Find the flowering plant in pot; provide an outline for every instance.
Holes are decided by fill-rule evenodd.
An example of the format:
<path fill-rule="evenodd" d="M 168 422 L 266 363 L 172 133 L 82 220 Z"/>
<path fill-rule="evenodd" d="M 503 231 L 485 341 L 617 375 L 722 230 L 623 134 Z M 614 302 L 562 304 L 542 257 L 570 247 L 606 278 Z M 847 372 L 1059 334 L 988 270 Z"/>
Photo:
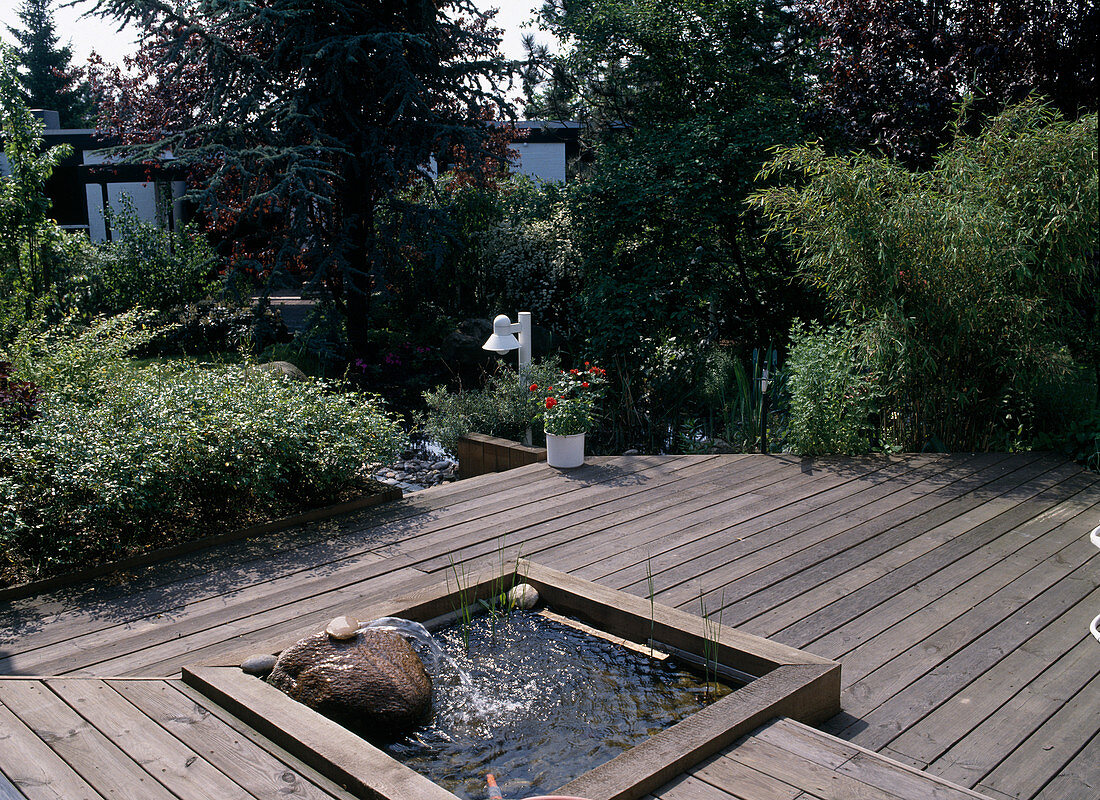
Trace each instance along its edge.
<path fill-rule="evenodd" d="M 529 386 L 535 411 L 535 418 L 541 421 L 547 438 L 547 461 L 550 466 L 566 468 L 580 466 L 584 457 L 584 435 L 591 424 L 596 404 L 606 384 L 605 371 L 586 362 L 584 370 L 574 369 L 561 372 L 554 384 L 542 387 L 535 382 Z"/>

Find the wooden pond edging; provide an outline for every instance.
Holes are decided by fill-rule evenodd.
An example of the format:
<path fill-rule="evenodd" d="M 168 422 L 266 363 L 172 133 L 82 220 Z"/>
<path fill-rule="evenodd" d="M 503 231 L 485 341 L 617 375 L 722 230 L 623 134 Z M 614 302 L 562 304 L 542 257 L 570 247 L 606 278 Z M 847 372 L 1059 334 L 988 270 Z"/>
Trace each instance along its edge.
<path fill-rule="evenodd" d="M 787 717 L 807 723 L 821 722 L 840 710 L 840 665 L 832 661 L 723 626 L 708 625 L 701 618 L 522 560 L 464 578 L 462 590 L 470 605 L 524 581 L 536 587 L 545 603 L 557 612 L 573 615 L 604 631 L 637 642 L 653 642 L 702 659 L 708 638 L 716 640 L 719 665 L 753 679 L 727 696 L 565 785 L 558 792 L 602 800 L 637 800 L 774 718 Z M 232 665 L 236 653 L 215 665 L 183 668 L 183 681 L 330 779 L 356 793 L 388 800 L 455 800 L 455 796 L 338 725 Z M 372 605 L 360 617 L 398 616 L 424 622 L 453 614 L 458 593 L 450 580 L 434 583 L 401 598 Z"/>

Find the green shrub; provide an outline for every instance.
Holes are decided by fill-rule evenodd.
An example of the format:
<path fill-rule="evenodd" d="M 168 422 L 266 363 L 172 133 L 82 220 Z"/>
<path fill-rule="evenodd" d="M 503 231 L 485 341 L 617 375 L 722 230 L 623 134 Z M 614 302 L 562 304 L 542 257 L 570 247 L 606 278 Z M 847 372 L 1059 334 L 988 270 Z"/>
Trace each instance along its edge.
<path fill-rule="evenodd" d="M 282 319 L 268 304 L 263 302 L 250 305 L 236 305 L 208 297 L 197 301 L 173 307 L 157 314 L 151 321 L 160 331 L 156 337 L 140 350 L 140 354 L 165 356 L 169 355 L 206 356 L 229 352 L 256 353 L 289 341 L 291 337 Z"/>
<path fill-rule="evenodd" d="M 1044 394 L 1056 392 L 1082 367 L 1100 363 L 1100 330 L 1096 313 L 1097 121 L 1095 113 L 1069 123 L 1041 103 L 1029 102 L 1003 112 L 977 137 L 959 132 L 952 145 L 939 154 L 931 171 L 913 173 L 896 163 L 867 154 L 829 156 L 817 145 L 781 149 L 765 175 L 786 177 L 787 184 L 764 190 L 752 200 L 796 251 L 804 279 L 826 292 L 834 315 L 861 330 L 885 397 L 887 434 L 907 450 L 936 443 L 952 450 L 985 449 L 1002 437 L 1006 425 L 1031 416 L 1038 424 L 1057 427 L 1064 421 L 1028 411 L 1044 407 Z"/>
<path fill-rule="evenodd" d="M 79 251 L 69 254 L 74 260 L 70 267 L 66 290 L 76 308 L 85 315 L 117 314 L 136 308 L 164 311 L 173 307 L 195 302 L 218 290 L 220 260 L 205 238 L 193 225 L 185 224 L 174 230 L 138 218 L 131 204 L 124 203 L 122 209 L 108 213 L 112 237 L 111 242 L 99 243 L 84 242 Z"/>
<path fill-rule="evenodd" d="M 786 444 L 792 451 L 804 455 L 867 453 L 873 443 L 873 427 L 870 419 L 879 398 L 874 377 L 865 370 L 859 332 L 842 326 L 824 327 L 816 323 L 807 325 L 797 321 L 791 332 L 791 344 L 786 366 L 786 377 L 790 398 Z"/>
<path fill-rule="evenodd" d="M 9 349 L 9 358 L 13 365 L 12 373 L 39 385 L 46 396 L 55 401 L 77 401 L 90 405 L 109 391 L 130 371 L 129 355 L 153 340 L 160 332 L 150 324 L 151 312 L 131 311 L 117 316 L 94 320 L 89 326 L 71 318 L 59 325 L 43 329 L 33 326 L 24 327 L 15 338 Z"/>
<path fill-rule="evenodd" d="M 454 393 L 440 387 L 423 395 L 429 410 L 421 419 L 421 426 L 428 437 L 435 440 L 453 453 L 460 437 L 473 432 L 521 441 L 528 427 L 532 425 L 533 411 L 530 402 L 529 384 L 552 385 L 560 370 L 556 360 L 531 365 L 522 381 L 514 369 L 503 367 L 487 378 L 484 386 L 478 389 Z"/>
<path fill-rule="evenodd" d="M 0 568 L 6 578 L 26 578 L 137 551 L 335 499 L 343 491 L 361 485 L 367 464 L 392 460 L 403 442 L 402 430 L 373 396 L 339 392 L 323 381 L 293 381 L 259 371 L 252 364 L 206 367 L 181 362 L 137 368 L 109 355 L 141 335 L 134 316 L 101 322 L 75 336 L 41 336 L 37 372 L 44 380 L 38 418 L 21 430 L 0 427 L 0 544 L 9 561 Z M 85 351 L 98 341 L 109 351 L 93 375 L 74 374 L 57 363 L 61 354 L 73 354 L 77 363 L 87 365 Z"/>

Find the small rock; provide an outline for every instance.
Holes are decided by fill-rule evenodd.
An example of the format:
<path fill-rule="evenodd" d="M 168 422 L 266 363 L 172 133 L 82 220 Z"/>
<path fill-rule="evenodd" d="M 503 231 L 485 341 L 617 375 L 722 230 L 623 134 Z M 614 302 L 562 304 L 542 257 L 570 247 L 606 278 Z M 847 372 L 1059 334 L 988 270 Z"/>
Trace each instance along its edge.
<path fill-rule="evenodd" d="M 240 668 L 247 674 L 263 677 L 271 672 L 277 661 L 277 656 L 269 654 L 257 654 L 248 657 L 241 663 Z"/>
<path fill-rule="evenodd" d="M 532 586 L 528 584 L 519 584 L 511 589 L 508 593 L 507 597 L 508 605 L 513 608 L 528 610 L 534 607 L 539 602 L 539 595 L 536 589 Z"/>
<path fill-rule="evenodd" d="M 442 460 L 431 464 L 430 468 L 434 470 L 440 471 L 448 469 L 451 465 L 450 461 Z"/>
<path fill-rule="evenodd" d="M 305 373 L 292 363 L 284 361 L 274 361 L 257 365 L 256 369 L 261 372 L 272 375 L 279 376 L 283 376 L 292 380 L 300 381 L 304 381 L 308 379 Z"/>
<path fill-rule="evenodd" d="M 333 619 L 326 628 L 326 633 L 332 638 L 338 640 L 345 640 L 354 638 L 356 635 L 360 626 L 359 622 L 355 617 L 341 616 Z"/>
<path fill-rule="evenodd" d="M 622 455 L 627 456 L 634 456 L 639 454 L 639 451 L 636 449 L 629 449 L 624 451 Z"/>

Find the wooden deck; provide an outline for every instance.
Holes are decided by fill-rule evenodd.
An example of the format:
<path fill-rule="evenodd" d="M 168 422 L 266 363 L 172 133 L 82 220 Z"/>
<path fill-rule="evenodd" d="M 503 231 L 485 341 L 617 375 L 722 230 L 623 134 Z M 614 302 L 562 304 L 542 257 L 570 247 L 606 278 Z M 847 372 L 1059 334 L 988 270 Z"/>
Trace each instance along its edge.
<path fill-rule="evenodd" d="M 1087 629 L 1100 607 L 1097 552 L 1087 533 L 1100 522 L 1100 477 L 1048 456 L 985 454 L 801 461 L 784 455 L 609 458 L 565 474 L 539 464 L 432 489 L 378 509 L 200 553 L 36 598 L 0 604 L 0 675 L 0 740 L 0 797 L 185 797 L 350 796 L 173 679 L 183 665 L 229 661 L 245 651 L 276 647 L 323 624 L 338 612 L 352 612 L 442 577 L 453 563 L 489 563 L 514 555 L 645 597 L 651 570 L 657 601 L 689 611 L 723 606 L 723 623 L 839 661 L 843 666 L 843 711 L 818 734 L 786 720 L 762 729 L 653 795 L 663 799 L 960 797 L 943 779 L 995 799 L 1100 797 L 1100 648 Z"/>

